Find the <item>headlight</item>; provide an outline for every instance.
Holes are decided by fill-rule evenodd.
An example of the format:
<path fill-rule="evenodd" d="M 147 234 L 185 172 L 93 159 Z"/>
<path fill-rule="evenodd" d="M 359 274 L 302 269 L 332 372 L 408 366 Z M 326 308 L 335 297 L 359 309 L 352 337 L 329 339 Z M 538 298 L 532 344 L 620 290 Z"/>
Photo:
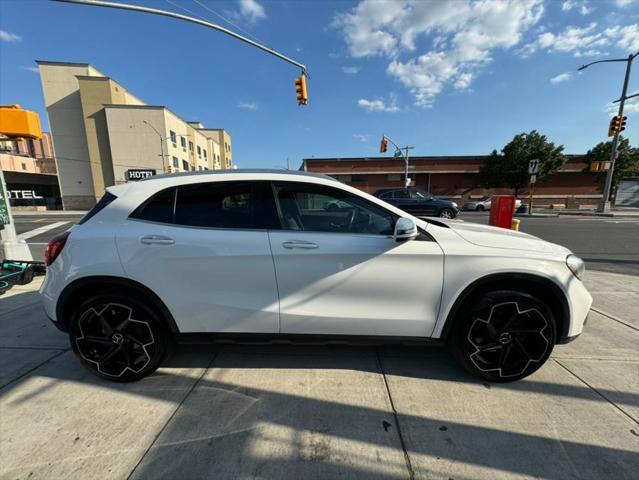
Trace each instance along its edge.
<path fill-rule="evenodd" d="M 457 209 L 458 208 L 458 204 L 454 202 L 451 202 L 453 207 Z"/>
<path fill-rule="evenodd" d="M 585 263 L 582 259 L 575 255 L 571 254 L 567 256 L 566 261 L 567 266 L 576 277 L 581 280 L 586 270 Z"/>

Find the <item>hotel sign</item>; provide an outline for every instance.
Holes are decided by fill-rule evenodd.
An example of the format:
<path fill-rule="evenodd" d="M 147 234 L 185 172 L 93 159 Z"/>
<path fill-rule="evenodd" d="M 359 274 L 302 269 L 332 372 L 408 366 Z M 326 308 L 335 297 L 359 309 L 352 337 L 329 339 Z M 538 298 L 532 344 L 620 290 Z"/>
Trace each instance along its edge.
<path fill-rule="evenodd" d="M 130 169 L 126 171 L 126 181 L 136 181 L 143 180 L 152 176 L 156 175 L 156 169 Z"/>

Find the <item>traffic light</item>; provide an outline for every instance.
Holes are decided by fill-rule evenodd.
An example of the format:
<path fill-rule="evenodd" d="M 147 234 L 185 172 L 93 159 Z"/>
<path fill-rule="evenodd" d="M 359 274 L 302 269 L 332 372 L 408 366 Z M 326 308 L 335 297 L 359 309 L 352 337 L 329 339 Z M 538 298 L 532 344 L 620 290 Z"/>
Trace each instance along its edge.
<path fill-rule="evenodd" d="M 166 172 L 170 174 L 175 172 L 174 171 L 174 170 L 172 165 L 168 165 L 166 169 Z"/>
<path fill-rule="evenodd" d="M 597 172 L 601 171 L 602 162 L 592 162 L 590 166 L 590 171 L 593 172 Z"/>
<path fill-rule="evenodd" d="M 380 145 L 380 153 L 384 153 L 387 152 L 388 146 L 388 140 L 384 137 L 382 137 Z"/>
<path fill-rule="evenodd" d="M 609 127 L 608 136 L 614 136 L 625 130 L 627 118 L 626 116 L 621 116 L 617 115 L 611 118 Z"/>
<path fill-rule="evenodd" d="M 301 73 L 303 74 L 295 80 L 296 96 L 299 105 L 307 105 L 308 101 L 308 97 L 306 81 L 306 77 L 305 73 Z"/>

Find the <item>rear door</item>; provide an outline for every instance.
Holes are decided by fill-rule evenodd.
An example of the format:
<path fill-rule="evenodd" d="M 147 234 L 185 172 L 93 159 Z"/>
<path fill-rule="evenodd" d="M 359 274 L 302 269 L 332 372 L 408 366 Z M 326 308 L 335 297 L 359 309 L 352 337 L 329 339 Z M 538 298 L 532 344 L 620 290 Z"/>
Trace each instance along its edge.
<path fill-rule="evenodd" d="M 136 210 L 116 234 L 117 245 L 123 266 L 128 276 L 153 290 L 166 304 L 173 315 L 181 332 L 246 332 L 275 333 L 279 330 L 278 299 L 273 263 L 266 229 L 274 215 L 270 185 L 266 182 L 222 182 L 195 183 L 167 189 L 155 195 Z"/>
<path fill-rule="evenodd" d="M 428 336 L 434 327 L 441 294 L 443 274 L 443 254 L 437 243 L 426 238 L 405 242 L 396 242 L 392 235 L 396 217 L 382 207 L 340 188 L 300 182 L 282 182 L 273 184 L 283 229 L 268 231 L 275 264 L 280 298 L 281 333 L 407 336 Z M 342 206 L 338 211 L 327 207 L 337 202 Z"/>

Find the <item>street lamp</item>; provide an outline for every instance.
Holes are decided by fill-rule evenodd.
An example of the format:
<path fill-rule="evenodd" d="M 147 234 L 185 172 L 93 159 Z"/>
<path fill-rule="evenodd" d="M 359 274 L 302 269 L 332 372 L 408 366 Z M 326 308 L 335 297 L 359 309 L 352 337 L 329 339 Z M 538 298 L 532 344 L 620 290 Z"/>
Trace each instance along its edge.
<path fill-rule="evenodd" d="M 391 138 L 384 134 L 383 133 L 382 140 L 386 140 L 393 144 L 396 149 L 394 157 L 396 158 L 400 156 L 403 157 L 405 164 L 405 187 L 409 187 L 409 179 L 408 175 L 409 163 L 409 150 L 416 148 L 412 146 L 399 147 Z"/>
<path fill-rule="evenodd" d="M 639 52 L 633 54 L 629 54 L 627 58 L 615 59 L 611 59 L 596 61 L 583 65 L 577 69 L 581 71 L 592 65 L 600 63 L 626 62 L 626 69 L 623 87 L 621 97 L 612 103 L 620 103 L 618 112 L 618 116 L 622 118 L 624 108 L 625 100 L 636 97 L 639 93 L 627 96 L 627 91 L 632 62 L 639 54 Z M 611 152 L 610 167 L 607 173 L 604 190 L 603 198 L 597 210 L 598 212 L 603 213 L 609 210 L 609 198 L 611 192 L 615 161 L 617 156 L 617 148 L 620 132 L 616 131 L 613 139 Z"/>
<path fill-rule="evenodd" d="M 165 136 L 160 133 L 152 124 L 145 120 L 141 121 L 148 126 L 157 134 L 160 139 L 160 144 L 162 167 L 162 172 L 166 172 L 166 168 L 164 160 L 165 159 L 164 146 L 164 142 L 172 136 Z M 180 137 L 186 138 L 186 135 L 180 135 Z M 168 151 L 166 156 L 168 157 Z"/>

